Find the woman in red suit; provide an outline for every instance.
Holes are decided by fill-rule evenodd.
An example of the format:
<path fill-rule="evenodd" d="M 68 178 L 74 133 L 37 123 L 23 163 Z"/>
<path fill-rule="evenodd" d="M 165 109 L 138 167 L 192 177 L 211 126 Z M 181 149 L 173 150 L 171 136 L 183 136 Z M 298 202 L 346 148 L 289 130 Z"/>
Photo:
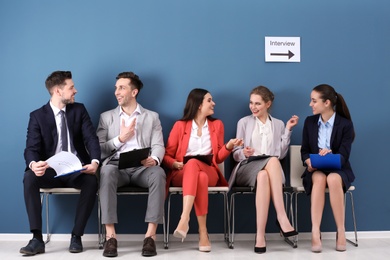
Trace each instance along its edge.
<path fill-rule="evenodd" d="M 234 147 L 242 144 L 242 140 L 236 139 L 230 139 L 228 143 L 224 144 L 224 127 L 222 121 L 211 117 L 214 113 L 214 108 L 215 104 L 210 93 L 206 90 L 202 89 L 193 89 L 188 96 L 184 111 L 183 117 L 175 123 L 170 133 L 167 144 L 163 164 L 170 170 L 167 176 L 167 187 L 172 186 L 183 187 L 183 209 L 179 223 L 173 235 L 184 240 L 189 229 L 189 219 L 192 208 L 194 205 L 199 227 L 199 250 L 203 252 L 207 252 L 211 251 L 211 244 L 209 240 L 206 223 L 208 208 L 208 186 L 228 186 L 228 184 L 218 167 L 229 155 Z M 184 157 L 194 155 L 209 155 L 213 155 L 211 165 L 196 159 L 190 159 L 184 164 Z"/>

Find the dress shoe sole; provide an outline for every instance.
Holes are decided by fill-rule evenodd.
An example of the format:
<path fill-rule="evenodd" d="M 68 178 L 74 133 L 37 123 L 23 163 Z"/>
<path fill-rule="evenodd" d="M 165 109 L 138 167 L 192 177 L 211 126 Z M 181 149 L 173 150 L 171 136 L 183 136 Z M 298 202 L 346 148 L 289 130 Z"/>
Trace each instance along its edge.
<path fill-rule="evenodd" d="M 72 253 L 79 253 L 83 252 L 83 249 L 69 249 L 69 252 Z"/>
<path fill-rule="evenodd" d="M 105 253 L 104 251 L 103 256 L 108 257 L 117 257 L 118 255 L 117 251 L 116 253 Z"/>
<path fill-rule="evenodd" d="M 153 256 L 157 255 L 157 252 L 148 251 L 144 251 L 143 253 L 142 251 L 142 256 L 147 257 Z"/>
<path fill-rule="evenodd" d="M 34 252 L 29 251 L 21 249 L 20 250 L 19 252 L 24 255 L 30 255 L 30 256 L 38 254 L 45 253 L 45 249 L 38 250 Z"/>

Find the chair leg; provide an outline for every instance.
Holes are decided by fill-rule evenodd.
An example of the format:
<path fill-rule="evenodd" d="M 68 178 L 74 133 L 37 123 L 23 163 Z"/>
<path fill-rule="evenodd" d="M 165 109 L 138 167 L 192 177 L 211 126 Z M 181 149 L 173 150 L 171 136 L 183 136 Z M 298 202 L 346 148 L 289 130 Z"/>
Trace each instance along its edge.
<path fill-rule="evenodd" d="M 232 220 L 231 225 L 231 233 L 230 237 L 229 248 L 233 249 L 234 247 L 234 241 L 235 223 L 235 197 L 236 193 L 234 193 L 229 197 L 231 198 L 230 205 L 230 215 Z"/>
<path fill-rule="evenodd" d="M 228 245 L 229 248 L 230 246 L 230 220 L 229 209 L 228 200 L 228 196 L 227 192 L 225 192 L 223 193 L 224 197 L 224 234 L 224 238 Z"/>
<path fill-rule="evenodd" d="M 351 191 L 348 191 L 346 192 L 350 194 L 351 207 L 352 217 L 353 221 L 354 229 L 355 242 L 349 239 L 346 240 L 357 248 L 358 246 L 357 229 L 355 213 L 354 208 L 354 204 L 353 195 Z"/>
<path fill-rule="evenodd" d="M 98 194 L 98 196 L 98 229 L 98 233 L 99 231 L 98 238 L 98 247 L 99 249 L 103 249 L 104 246 L 105 236 L 103 233 L 103 230 L 105 230 L 105 226 L 104 228 L 103 225 L 101 221 L 101 209 L 100 198 Z"/>
<path fill-rule="evenodd" d="M 49 226 L 49 195 L 51 194 L 47 193 L 44 193 L 45 200 L 45 204 L 46 210 L 45 208 L 46 214 L 46 230 L 47 234 L 45 244 L 49 243 L 51 238 L 51 236 Z"/>
<path fill-rule="evenodd" d="M 289 215 L 292 215 L 292 195 L 293 197 L 292 193 L 284 192 L 286 204 L 286 209 L 287 213 L 289 211 L 288 208 L 290 208 L 290 212 Z M 297 235 L 292 238 L 294 239 L 291 239 L 287 237 L 284 238 L 285 242 L 292 246 L 293 248 L 297 248 L 298 235 Z M 290 198 L 290 207 L 288 207 L 288 198 Z"/>
<path fill-rule="evenodd" d="M 165 214 L 164 212 L 163 219 L 163 235 L 164 245 L 164 249 L 168 249 L 167 234 L 166 225 Z"/>
<path fill-rule="evenodd" d="M 166 235 L 165 233 L 166 237 L 164 243 L 164 248 L 167 249 L 169 248 L 169 237 L 170 217 L 171 201 L 171 197 L 172 193 L 169 193 L 168 198 L 168 207 L 167 218 L 166 231 Z"/>

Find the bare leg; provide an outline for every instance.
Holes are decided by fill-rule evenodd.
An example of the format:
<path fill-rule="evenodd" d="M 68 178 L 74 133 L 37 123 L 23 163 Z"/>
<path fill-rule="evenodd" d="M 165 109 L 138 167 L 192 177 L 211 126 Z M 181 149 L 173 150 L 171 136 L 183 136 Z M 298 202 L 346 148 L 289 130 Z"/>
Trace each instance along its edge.
<path fill-rule="evenodd" d="M 211 242 L 210 244 L 207 228 L 206 223 L 207 219 L 207 215 L 203 215 L 201 216 L 197 216 L 198 223 L 199 229 L 199 246 L 211 246 Z"/>
<path fill-rule="evenodd" d="M 268 214 L 270 199 L 270 190 L 269 177 L 267 171 L 263 170 L 258 173 L 257 178 L 256 199 L 255 197 L 256 211 L 256 224 L 257 228 L 256 237 L 256 243 L 255 247 L 265 247 L 266 245 L 265 236 L 265 232 Z"/>
<path fill-rule="evenodd" d="M 325 202 L 326 176 L 326 175 L 319 171 L 315 171 L 312 176 L 313 185 L 311 195 L 311 208 L 312 230 L 312 248 L 321 248 L 320 229 L 320 225 L 322 220 L 322 216 Z"/>
<path fill-rule="evenodd" d="M 277 214 L 277 218 L 281 227 L 284 232 L 288 232 L 294 230 L 288 219 L 285 209 L 284 203 L 283 192 L 282 176 L 281 171 L 281 166 L 279 161 L 276 157 L 272 157 L 268 162 L 265 168 L 268 174 L 269 182 L 271 193 L 272 200 Z"/>
<path fill-rule="evenodd" d="M 187 196 L 183 196 L 183 209 L 179 223 L 178 222 L 177 230 L 184 231 L 185 233 L 188 232 L 189 226 L 190 215 L 194 202 L 195 196 L 189 195 L 185 195 Z"/>
<path fill-rule="evenodd" d="M 150 237 L 155 240 L 156 240 L 156 232 L 158 224 L 156 223 L 148 223 L 148 227 L 147 231 L 145 235 L 145 239 L 146 237 Z"/>
<path fill-rule="evenodd" d="M 328 175 L 327 180 L 329 191 L 330 202 L 334 217 L 337 229 L 338 238 L 336 242 L 338 246 L 341 246 L 341 248 L 345 248 L 346 244 L 345 231 L 345 216 L 344 195 L 343 186 L 341 177 L 338 174 L 332 173 Z"/>
<path fill-rule="evenodd" d="M 115 225 L 113 224 L 105 224 L 106 234 L 106 239 L 112 238 L 116 238 L 116 236 Z"/>

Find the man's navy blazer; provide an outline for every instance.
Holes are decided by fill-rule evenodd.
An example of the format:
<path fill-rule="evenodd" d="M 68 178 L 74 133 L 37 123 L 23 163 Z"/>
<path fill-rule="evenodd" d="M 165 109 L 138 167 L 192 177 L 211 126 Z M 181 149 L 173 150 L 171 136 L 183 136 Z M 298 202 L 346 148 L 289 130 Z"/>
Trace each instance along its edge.
<path fill-rule="evenodd" d="M 44 161 L 46 160 L 55 154 L 58 141 L 58 134 L 55 120 L 55 116 L 49 102 L 47 104 L 36 110 L 30 113 L 30 116 L 27 133 L 26 147 L 24 153 L 27 169 L 31 161 Z M 96 159 L 100 161 L 100 157 L 101 155 L 99 142 L 89 115 L 84 105 L 80 103 L 75 103 L 66 105 L 66 118 L 71 142 L 78 156 L 83 164 L 87 164 L 91 163 L 91 159 Z"/>

